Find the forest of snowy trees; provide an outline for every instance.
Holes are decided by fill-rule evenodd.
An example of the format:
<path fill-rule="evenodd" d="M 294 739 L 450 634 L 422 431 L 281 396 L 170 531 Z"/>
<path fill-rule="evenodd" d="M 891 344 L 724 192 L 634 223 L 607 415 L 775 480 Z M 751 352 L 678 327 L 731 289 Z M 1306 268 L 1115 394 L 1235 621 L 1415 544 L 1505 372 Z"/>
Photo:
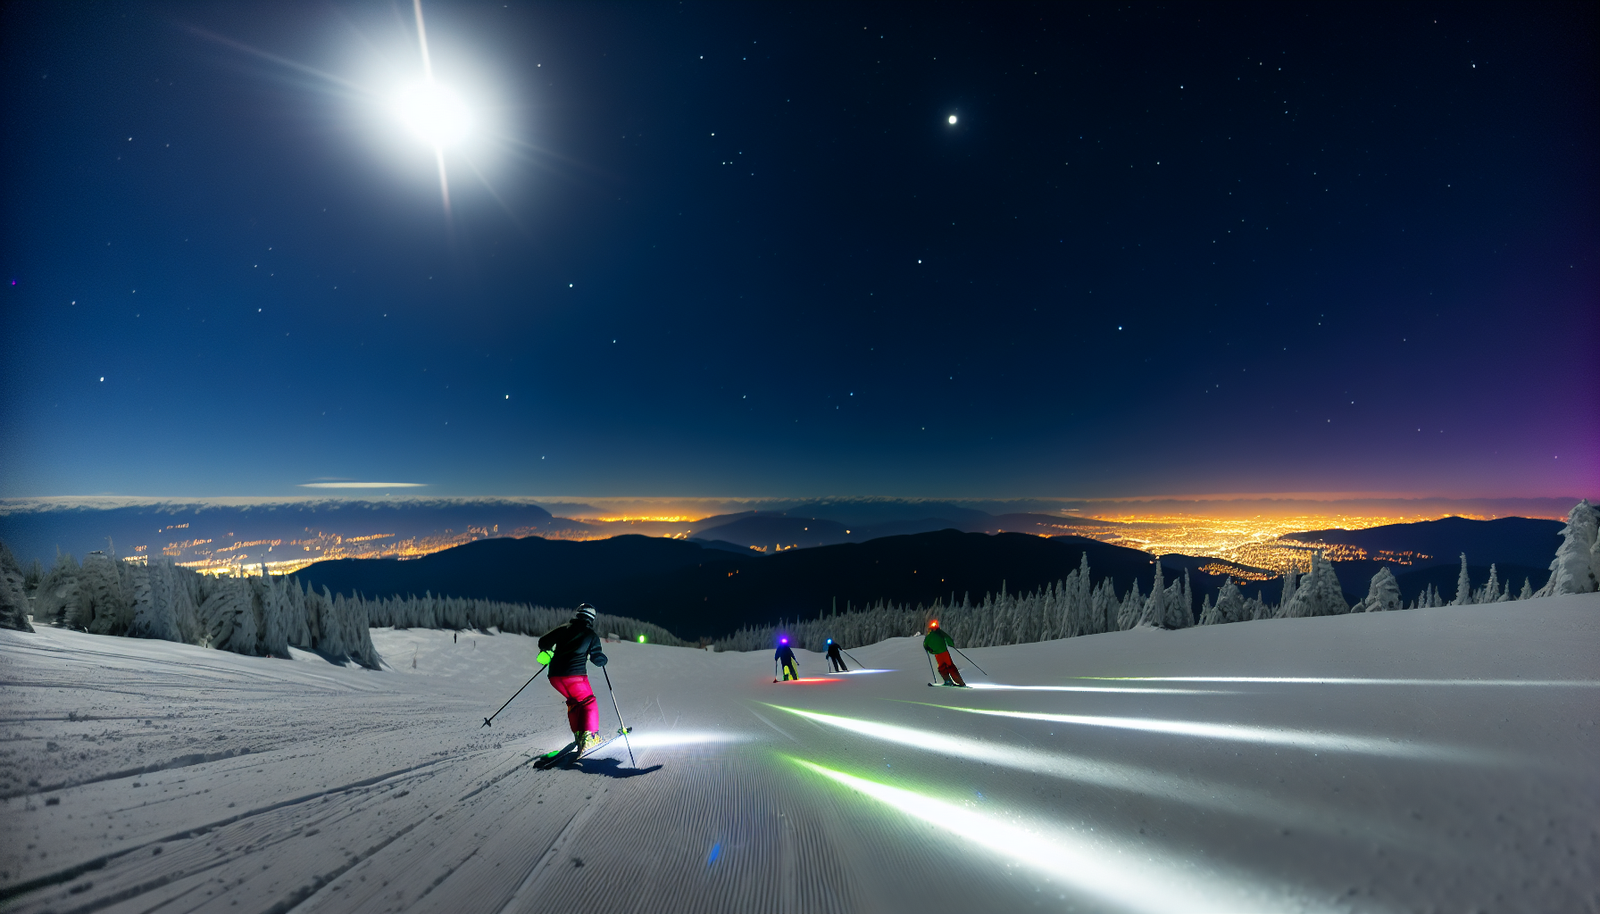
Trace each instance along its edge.
<path fill-rule="evenodd" d="M 103 552 L 90 553 L 81 565 L 70 555 L 62 555 L 48 572 L 38 563 L 23 572 L 9 549 L 0 542 L 0 626 L 31 631 L 28 620 L 100 634 L 159 639 L 216 648 L 252 656 L 288 657 L 289 646 L 319 653 L 335 662 L 351 661 L 376 670 L 381 662 L 369 636 L 370 627 L 501 630 L 508 633 L 540 635 L 572 617 L 572 610 L 426 595 L 373 600 L 305 588 L 294 577 L 255 576 L 208 576 L 158 560 L 147 565 L 118 561 Z M 676 646 L 685 643 L 659 626 L 624 617 L 601 614 L 596 625 L 603 632 Z"/>
<path fill-rule="evenodd" d="M 376 669 L 381 661 L 371 643 L 369 627 L 501 630 L 508 633 L 540 634 L 571 617 L 571 610 L 428 595 L 369 600 L 307 589 L 291 576 L 210 577 L 160 561 L 145 565 L 123 562 L 101 552 L 90 553 L 81 565 L 65 554 L 46 572 L 37 561 L 26 572 L 0 542 L 0 627 L 30 630 L 28 619 L 100 634 L 155 638 L 213 647 L 253 656 L 287 657 L 289 645 Z M 1484 587 L 1472 587 L 1464 554 L 1454 596 L 1448 599 L 1431 585 L 1412 604 L 1403 604 L 1397 580 L 1386 566 L 1372 576 L 1365 599 L 1347 603 L 1332 563 L 1317 552 L 1306 575 L 1289 571 L 1275 588 L 1276 603 L 1261 589 L 1252 597 L 1231 581 L 1196 608 L 1187 575 L 1166 582 L 1159 562 L 1150 592 L 1144 593 L 1136 579 L 1120 597 L 1111 578 L 1092 581 L 1087 555 L 1065 579 L 1031 593 L 987 595 L 977 604 L 965 598 L 915 606 L 885 602 L 845 613 L 745 628 L 714 643 L 719 650 L 769 650 L 781 631 L 798 647 L 820 651 L 830 637 L 848 648 L 922 631 L 934 617 L 963 646 L 989 646 L 1040 641 L 1147 626 L 1170 629 L 1256 620 L 1502 602 L 1600 590 L 1600 510 L 1582 500 L 1570 512 L 1546 585 L 1535 592 L 1527 579 L 1514 595 L 1511 581 L 1500 582 L 1494 565 Z M 672 645 L 686 643 L 658 625 L 603 613 L 596 621 L 600 632 Z"/>
<path fill-rule="evenodd" d="M 1332 563 L 1316 551 L 1310 571 L 1303 576 L 1289 570 L 1276 588 L 1280 599 L 1272 603 L 1262 589 L 1250 598 L 1231 580 L 1223 585 L 1214 604 L 1208 596 L 1196 614 L 1187 574 L 1166 583 L 1159 561 L 1150 593 L 1142 594 L 1137 579 L 1120 598 L 1110 578 L 1093 583 L 1086 554 L 1068 578 L 1030 593 L 986 595 L 981 602 L 937 601 L 931 606 L 882 602 L 864 609 L 746 628 L 714 643 L 719 650 L 741 651 L 771 649 L 781 632 L 798 648 L 822 651 L 829 637 L 848 648 L 924 631 L 932 618 L 962 646 L 980 647 L 1040 641 L 1147 626 L 1171 629 L 1210 624 L 1526 600 L 1535 597 L 1600 591 L 1600 512 L 1583 500 L 1570 513 L 1548 583 L 1536 593 L 1527 579 L 1515 596 L 1509 581 L 1500 583 L 1494 564 L 1484 587 L 1473 589 L 1463 554 L 1455 597 L 1446 600 L 1431 584 L 1411 605 L 1403 603 L 1395 575 L 1385 566 L 1372 577 L 1366 597 L 1352 605 L 1346 601 Z"/>

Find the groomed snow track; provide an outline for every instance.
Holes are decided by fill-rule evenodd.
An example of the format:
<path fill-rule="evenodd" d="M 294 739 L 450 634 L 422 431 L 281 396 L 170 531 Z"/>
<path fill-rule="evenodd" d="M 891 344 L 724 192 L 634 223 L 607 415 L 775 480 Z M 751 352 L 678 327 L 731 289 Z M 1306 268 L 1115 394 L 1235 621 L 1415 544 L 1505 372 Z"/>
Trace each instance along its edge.
<path fill-rule="evenodd" d="M 1528 602 L 1115 634 L 970 652 L 994 677 L 967 673 L 974 690 L 929 690 L 919 644 L 909 637 L 851 651 L 879 671 L 826 677 L 823 658 L 801 653 L 804 682 L 772 685 L 770 657 L 620 643 L 608 648 L 638 767 L 619 741 L 575 768 L 535 771 L 526 762 L 567 739 L 558 695 L 537 682 L 487 729 L 478 724 L 531 673 L 532 639 L 480 633 L 374 630 L 385 671 L 336 668 L 309 654 L 284 661 L 62 631 L 1 632 L 0 908 L 7 912 L 822 912 L 1040 910 L 1392 911 L 1600 909 L 1600 660 L 1600 595 Z"/>

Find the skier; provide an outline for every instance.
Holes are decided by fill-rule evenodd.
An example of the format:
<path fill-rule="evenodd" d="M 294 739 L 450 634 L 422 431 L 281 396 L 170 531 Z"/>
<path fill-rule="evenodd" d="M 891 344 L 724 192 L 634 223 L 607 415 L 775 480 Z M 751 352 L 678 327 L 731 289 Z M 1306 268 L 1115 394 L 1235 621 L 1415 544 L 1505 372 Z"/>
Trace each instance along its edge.
<path fill-rule="evenodd" d="M 594 632 L 595 608 L 585 603 L 579 606 L 572 620 L 553 629 L 539 639 L 539 664 L 549 666 L 549 682 L 566 700 L 568 720 L 573 733 L 576 751 L 580 755 L 599 744 L 597 702 L 587 676 L 587 661 L 602 667 L 609 661 L 601 648 L 601 638 Z"/>
<path fill-rule="evenodd" d="M 783 681 L 800 680 L 797 668 L 796 659 L 790 646 L 788 636 L 783 636 L 775 653 L 775 662 L 782 663 Z"/>
<path fill-rule="evenodd" d="M 831 638 L 827 640 L 827 649 L 826 654 L 830 664 L 830 671 L 835 672 L 842 672 L 849 671 L 841 655 L 841 651 L 840 646 Z"/>
<path fill-rule="evenodd" d="M 941 629 L 936 619 L 929 622 L 929 630 L 924 639 L 924 649 L 937 660 L 938 672 L 942 678 L 944 685 L 962 687 L 966 686 L 957 668 L 949 655 L 949 649 L 954 639 Z"/>

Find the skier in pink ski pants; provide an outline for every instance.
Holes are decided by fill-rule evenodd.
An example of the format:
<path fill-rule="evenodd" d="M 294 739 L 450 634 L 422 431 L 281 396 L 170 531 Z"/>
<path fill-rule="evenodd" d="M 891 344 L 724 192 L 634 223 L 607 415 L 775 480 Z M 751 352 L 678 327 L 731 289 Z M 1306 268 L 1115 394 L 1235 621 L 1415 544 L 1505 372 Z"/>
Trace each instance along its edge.
<path fill-rule="evenodd" d="M 587 662 L 592 661 L 598 666 L 604 666 L 608 661 L 601 649 L 602 641 L 593 628 L 596 610 L 587 604 L 581 604 L 572 620 L 547 633 L 539 639 L 539 662 L 549 666 L 549 682 L 565 698 L 569 723 L 580 754 L 599 743 L 597 702 L 587 676 Z"/>

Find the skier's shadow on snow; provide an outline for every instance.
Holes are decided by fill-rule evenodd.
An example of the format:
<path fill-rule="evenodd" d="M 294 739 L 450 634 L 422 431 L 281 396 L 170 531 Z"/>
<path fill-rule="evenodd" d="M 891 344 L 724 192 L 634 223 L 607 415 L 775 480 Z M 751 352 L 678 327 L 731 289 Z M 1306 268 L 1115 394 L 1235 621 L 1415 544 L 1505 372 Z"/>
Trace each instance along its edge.
<path fill-rule="evenodd" d="M 660 763 L 647 768 L 622 768 L 620 760 L 613 758 L 602 758 L 600 759 L 583 759 L 578 762 L 577 767 L 586 773 L 600 775 L 617 779 L 625 779 L 645 775 L 663 768 Z"/>

